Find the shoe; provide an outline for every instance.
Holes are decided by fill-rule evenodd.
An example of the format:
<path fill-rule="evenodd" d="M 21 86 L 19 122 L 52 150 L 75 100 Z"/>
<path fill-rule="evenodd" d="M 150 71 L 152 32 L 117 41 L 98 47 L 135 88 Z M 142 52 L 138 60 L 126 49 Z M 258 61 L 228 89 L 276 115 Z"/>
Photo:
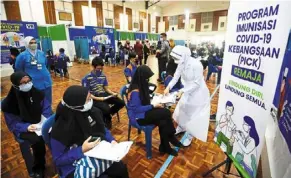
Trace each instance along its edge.
<path fill-rule="evenodd" d="M 190 146 L 191 142 L 192 142 L 193 136 L 189 135 L 191 134 L 185 133 L 187 134 L 185 140 L 183 141 L 183 145 L 186 147 Z"/>
<path fill-rule="evenodd" d="M 185 132 L 186 130 L 179 126 L 177 126 L 175 135 L 177 135 Z"/>
<path fill-rule="evenodd" d="M 171 148 L 167 149 L 169 150 L 164 149 L 160 144 L 159 148 L 159 152 L 165 154 L 165 153 L 168 154 L 175 156 L 179 155 L 177 154 L 179 153 L 175 150 Z"/>
<path fill-rule="evenodd" d="M 182 146 L 183 148 L 183 144 L 179 141 L 177 139 L 174 135 L 171 139 L 170 137 L 170 142 L 173 146 L 181 148 Z"/>

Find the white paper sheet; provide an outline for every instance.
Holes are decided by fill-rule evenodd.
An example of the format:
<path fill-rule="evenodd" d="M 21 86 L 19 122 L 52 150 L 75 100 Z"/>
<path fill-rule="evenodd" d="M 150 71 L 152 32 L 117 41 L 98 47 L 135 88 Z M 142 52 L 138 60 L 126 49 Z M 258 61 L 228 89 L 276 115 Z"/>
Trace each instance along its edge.
<path fill-rule="evenodd" d="M 151 103 L 152 105 L 159 104 L 159 103 L 162 104 L 175 104 L 176 102 L 176 94 L 178 93 L 172 93 L 167 95 L 155 94 L 155 95 L 152 100 Z"/>
<path fill-rule="evenodd" d="M 46 119 L 42 114 L 41 116 L 41 120 L 37 125 L 36 123 L 37 127 L 37 130 L 34 132 L 39 136 L 43 135 L 42 134 L 41 129 L 42 131 L 42 127 Z"/>
<path fill-rule="evenodd" d="M 133 143 L 132 141 L 121 142 L 117 144 L 113 145 L 112 144 L 108 142 L 103 140 L 95 147 L 87 152 L 83 153 L 87 156 L 96 158 L 101 159 L 116 161 L 117 162 L 121 160 L 128 152 L 130 148 Z"/>

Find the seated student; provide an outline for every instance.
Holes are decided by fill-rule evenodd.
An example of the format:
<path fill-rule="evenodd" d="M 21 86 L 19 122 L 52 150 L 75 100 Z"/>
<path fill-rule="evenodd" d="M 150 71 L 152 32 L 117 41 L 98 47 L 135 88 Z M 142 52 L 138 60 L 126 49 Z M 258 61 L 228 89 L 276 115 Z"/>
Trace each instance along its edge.
<path fill-rule="evenodd" d="M 122 161 L 118 162 L 114 162 L 106 160 L 101 160 L 94 158 L 90 158 L 84 155 L 84 153 L 92 149 L 98 144 L 98 140 L 91 140 L 92 137 L 99 137 L 104 140 L 113 144 L 111 145 L 117 144 L 110 132 L 105 128 L 101 111 L 93 106 L 92 108 L 93 102 L 91 96 L 87 88 L 80 86 L 70 86 L 65 92 L 63 96 L 63 100 L 58 104 L 56 114 L 55 121 L 51 131 L 51 141 L 50 139 L 53 160 L 57 167 L 61 178 L 88 177 L 86 174 L 82 174 L 83 171 L 87 171 L 88 175 L 92 175 L 89 177 L 98 177 L 105 174 L 109 177 L 124 178 L 128 178 L 128 174 L 126 165 Z M 94 166 L 90 168 L 82 165 L 82 162 Z"/>
<path fill-rule="evenodd" d="M 31 177 L 37 177 L 41 178 L 44 177 L 45 163 L 45 153 L 46 153 L 44 140 L 43 140 L 42 136 L 38 136 L 35 132 L 39 129 L 37 125 L 41 120 L 42 115 L 46 118 L 50 117 L 51 111 L 49 102 L 45 99 L 45 95 L 40 91 L 33 87 L 32 78 L 24 72 L 21 71 L 13 73 L 10 77 L 12 84 L 12 86 L 7 97 L 3 100 L 1 108 L 3 112 L 6 123 L 9 129 L 16 137 L 29 143 L 33 151 L 33 156 L 31 152 L 27 153 L 22 153 L 24 158 L 30 160 L 25 160 L 29 173 Z M 34 164 L 31 171 L 29 169 L 29 164 Z M 34 158 L 34 163 L 30 163 L 29 161 L 32 161 Z"/>
<path fill-rule="evenodd" d="M 176 64 L 172 58 L 170 58 L 170 59 L 167 66 L 166 73 L 166 77 L 164 83 L 166 88 L 168 85 L 171 81 L 172 80 L 178 65 Z M 181 82 L 181 77 L 179 80 L 170 91 L 170 92 L 174 92 L 179 91 L 182 87 L 183 89 L 183 86 Z"/>
<path fill-rule="evenodd" d="M 111 47 L 109 50 L 109 54 L 110 62 L 111 66 L 116 66 L 115 52 L 113 48 Z"/>
<path fill-rule="evenodd" d="M 148 81 L 154 74 L 148 66 L 144 65 L 138 67 L 136 72 L 133 78 L 129 88 L 128 101 L 128 112 L 130 120 L 136 119 L 138 124 L 142 126 L 147 125 L 155 125 L 159 127 L 160 139 L 161 143 L 159 147 L 159 151 L 163 153 L 167 153 L 172 155 L 177 156 L 177 152 L 173 149 L 171 147 L 169 143 L 173 144 L 175 146 L 182 147 L 182 144 L 176 139 L 175 135 L 175 129 L 172 120 L 171 112 L 167 109 L 164 108 L 162 104 L 158 104 L 153 106 L 150 102 L 149 91 L 147 88 L 149 87 Z"/>
<path fill-rule="evenodd" d="M 59 70 L 61 77 L 66 76 L 64 77 L 68 77 L 69 73 L 68 75 L 67 65 L 67 62 L 71 63 L 70 62 L 70 60 L 68 56 L 64 54 L 65 50 L 62 48 L 59 49 L 59 53 L 60 54 L 56 55 L 56 68 Z"/>
<path fill-rule="evenodd" d="M 108 87 L 108 82 L 106 77 L 104 73 L 102 72 L 104 64 L 102 59 L 99 57 L 95 57 L 92 61 L 92 65 L 93 69 L 90 73 L 85 76 L 84 81 L 85 79 L 85 84 L 83 85 L 89 89 L 91 94 L 94 101 L 94 106 L 100 109 L 103 113 L 106 125 L 110 129 L 112 125 L 111 119 L 113 118 L 111 116 L 115 114 L 122 108 L 126 105 L 125 104 L 122 99 L 121 100 L 119 96 L 118 98 L 118 93 L 115 93 L 111 91 Z M 106 97 L 111 95 L 115 95 L 107 100 Z"/>
<path fill-rule="evenodd" d="M 130 64 L 124 69 L 124 73 L 128 81 L 128 83 L 130 83 L 135 72 L 137 68 L 136 60 L 137 58 L 137 54 L 133 51 L 129 53 Z"/>

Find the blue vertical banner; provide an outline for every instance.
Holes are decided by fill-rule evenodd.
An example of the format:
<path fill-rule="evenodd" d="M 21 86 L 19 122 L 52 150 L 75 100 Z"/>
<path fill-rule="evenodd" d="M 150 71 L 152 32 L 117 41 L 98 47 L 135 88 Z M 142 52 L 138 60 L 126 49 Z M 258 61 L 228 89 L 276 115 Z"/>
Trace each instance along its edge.
<path fill-rule="evenodd" d="M 38 36 L 37 23 L 35 22 L 28 22 L 8 21 L 1 21 L 1 64 L 9 63 L 10 53 L 9 49 L 12 47 L 20 48 L 24 48 L 25 46 L 24 38 L 27 36 L 32 36 L 37 40 L 38 40 Z"/>
<path fill-rule="evenodd" d="M 102 45 L 105 45 L 107 54 L 109 52 L 109 48 L 112 48 L 115 52 L 115 44 L 114 33 L 114 29 L 112 28 L 106 28 L 90 26 L 85 26 L 85 33 L 89 40 L 89 52 L 91 55 L 93 51 L 95 51 L 100 52 L 101 50 Z"/>

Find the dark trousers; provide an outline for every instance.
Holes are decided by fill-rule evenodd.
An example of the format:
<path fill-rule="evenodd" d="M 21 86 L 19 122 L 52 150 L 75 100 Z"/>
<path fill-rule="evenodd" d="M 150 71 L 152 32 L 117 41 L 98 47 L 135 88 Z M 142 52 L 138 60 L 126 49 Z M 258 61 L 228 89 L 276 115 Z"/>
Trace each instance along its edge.
<path fill-rule="evenodd" d="M 31 144 L 31 147 L 33 151 L 34 161 L 34 165 L 32 169 L 34 171 L 40 170 L 44 170 L 45 168 L 45 155 L 46 151 L 45 147 L 45 143 L 42 137 L 42 136 L 35 135 L 37 134 L 33 132 L 25 132 L 20 134 L 20 139 L 27 141 Z"/>
<path fill-rule="evenodd" d="M 121 161 L 119 162 L 115 162 L 100 176 L 105 175 L 106 175 L 111 178 L 129 178 L 128 172 L 126 164 L 125 164 Z"/>
<path fill-rule="evenodd" d="M 169 142 L 176 138 L 175 137 L 174 135 L 175 133 L 175 129 L 173 124 L 170 110 L 162 108 L 155 108 L 145 113 L 145 118 L 143 119 L 139 119 L 137 120 L 138 124 L 142 126 L 147 125 L 154 125 L 158 126 L 159 130 L 160 139 L 161 145 L 159 146 L 166 150 L 172 149 L 171 148 Z"/>
<path fill-rule="evenodd" d="M 116 97 L 112 97 L 104 101 L 98 101 L 94 100 L 93 105 L 101 110 L 103 114 L 104 121 L 105 123 L 111 121 L 112 117 L 111 116 L 115 114 L 122 108 L 126 105 L 125 104 L 121 99 Z"/>
<path fill-rule="evenodd" d="M 164 71 L 166 71 L 167 57 L 160 57 L 158 60 L 159 75 L 159 79 L 161 79 L 161 73 Z"/>
<path fill-rule="evenodd" d="M 142 65 L 143 55 L 138 55 L 138 61 L 137 61 L 139 65 Z"/>
<path fill-rule="evenodd" d="M 144 55 L 144 64 L 147 64 L 148 55 Z"/>

